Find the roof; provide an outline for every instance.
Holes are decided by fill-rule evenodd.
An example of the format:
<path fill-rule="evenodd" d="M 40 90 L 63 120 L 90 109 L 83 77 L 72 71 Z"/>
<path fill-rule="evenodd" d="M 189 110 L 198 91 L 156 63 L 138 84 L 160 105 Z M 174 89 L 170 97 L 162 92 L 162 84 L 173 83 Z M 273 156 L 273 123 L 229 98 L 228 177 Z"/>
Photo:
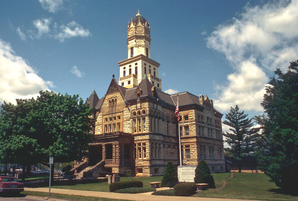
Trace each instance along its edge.
<path fill-rule="evenodd" d="M 146 21 L 148 23 L 146 19 L 139 14 L 139 10 L 138 12 L 134 18 L 132 20 L 134 24 L 137 24 L 139 20 L 140 20 L 143 25 Z"/>
<path fill-rule="evenodd" d="M 207 106 L 211 104 L 212 100 L 210 100 L 206 95 L 205 100 L 203 95 L 197 96 L 188 92 L 183 92 L 171 95 L 168 94 L 153 87 L 151 83 L 145 75 L 143 79 L 137 87 L 131 88 L 126 88 L 121 86 L 117 84 L 116 80 L 113 78 L 110 86 L 114 85 L 121 94 L 125 101 L 129 102 L 137 100 L 137 98 L 148 98 L 157 100 L 162 101 L 168 105 L 175 107 L 177 103 L 177 97 L 179 97 L 179 103 L 180 111 L 182 108 L 180 107 L 193 105 L 197 106 L 202 109 Z M 87 100 L 89 102 L 90 106 L 95 108 L 99 110 L 105 98 L 105 95 L 103 98 L 99 99 L 96 94 L 95 89 Z M 213 107 L 215 115 L 220 117 L 223 115 Z M 108 90 L 107 94 L 109 92 L 109 88 Z"/>

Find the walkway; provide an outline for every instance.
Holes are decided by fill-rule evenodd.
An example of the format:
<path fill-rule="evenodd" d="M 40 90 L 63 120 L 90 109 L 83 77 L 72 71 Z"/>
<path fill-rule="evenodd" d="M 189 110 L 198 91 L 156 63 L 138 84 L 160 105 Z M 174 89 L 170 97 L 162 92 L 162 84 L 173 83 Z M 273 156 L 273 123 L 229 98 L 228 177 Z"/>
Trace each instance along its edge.
<path fill-rule="evenodd" d="M 97 197 L 113 199 L 118 199 L 142 201 L 163 201 L 167 200 L 176 201 L 180 201 L 184 199 L 187 199 L 187 201 L 229 201 L 232 199 L 211 198 L 192 197 L 172 196 L 161 196 L 151 195 L 147 193 L 135 194 L 127 194 L 119 193 L 105 192 L 87 191 L 77 190 L 61 189 L 51 188 L 51 193 L 62 194 L 74 195 L 92 197 Z M 25 188 L 25 191 L 44 192 L 48 193 L 50 189 L 46 188 Z M 233 201 L 242 201 L 239 199 L 233 199 Z"/>

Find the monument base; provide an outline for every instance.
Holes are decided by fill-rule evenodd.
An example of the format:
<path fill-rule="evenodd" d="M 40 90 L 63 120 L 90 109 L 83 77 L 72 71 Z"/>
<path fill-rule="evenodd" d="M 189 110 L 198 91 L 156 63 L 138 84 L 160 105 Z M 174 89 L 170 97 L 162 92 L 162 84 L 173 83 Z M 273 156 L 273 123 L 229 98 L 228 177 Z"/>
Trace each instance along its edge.
<path fill-rule="evenodd" d="M 197 166 L 178 166 L 177 173 L 178 171 L 178 178 L 179 182 L 194 182 L 195 174 L 195 170 Z"/>

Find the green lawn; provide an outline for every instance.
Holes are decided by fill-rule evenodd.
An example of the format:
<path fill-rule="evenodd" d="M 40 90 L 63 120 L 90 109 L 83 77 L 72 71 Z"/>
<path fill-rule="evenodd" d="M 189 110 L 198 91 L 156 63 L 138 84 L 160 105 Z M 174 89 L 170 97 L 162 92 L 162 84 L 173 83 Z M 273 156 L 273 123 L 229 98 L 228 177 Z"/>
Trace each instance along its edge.
<path fill-rule="evenodd" d="M 59 185 L 51 186 L 54 188 L 66 189 L 81 190 L 96 191 L 105 192 L 109 192 L 109 186 L 107 181 L 103 182 L 93 183 L 83 184 L 65 185 Z M 143 187 L 150 187 L 150 186 L 149 182 L 160 181 L 162 180 L 162 176 L 157 176 L 155 177 L 147 177 L 131 178 L 131 180 L 139 180 L 143 182 Z M 129 181 L 129 177 L 122 177 L 121 176 L 120 181 Z"/>
<path fill-rule="evenodd" d="M 82 196 L 72 195 L 54 194 L 52 192 L 51 196 L 52 200 L 53 198 L 60 199 L 64 199 L 70 201 L 128 201 L 126 200 L 122 200 L 112 199 L 104 198 L 92 197 Z M 49 195 L 48 193 L 37 192 L 33 192 L 27 191 L 26 192 L 22 192 L 19 197 L 23 197 L 28 195 L 29 196 L 44 197 L 46 201 L 46 199 L 50 196 Z"/>
<path fill-rule="evenodd" d="M 264 174 L 248 173 L 234 173 L 234 177 L 230 179 L 232 173 L 216 173 L 211 175 L 215 176 L 214 177 L 216 188 L 222 187 L 224 183 L 223 180 L 227 181 L 226 182 L 226 186 L 222 189 L 217 191 L 213 189 L 200 192 L 194 196 L 202 197 L 206 197 L 238 199 L 270 200 L 298 200 L 298 192 L 294 195 L 290 194 L 280 191 L 272 181 L 271 183 L 269 177 Z M 53 186 L 53 188 L 58 188 L 80 190 L 96 191 L 109 192 L 109 186 L 107 182 L 99 182 L 97 183 L 79 184 L 69 185 Z M 133 180 L 138 180 L 142 181 L 145 187 L 150 187 L 149 182 L 157 181 L 161 181 L 163 177 L 159 176 L 160 177 L 148 177 L 130 178 Z M 121 181 L 128 181 L 130 177 L 120 177 Z"/>
<path fill-rule="evenodd" d="M 234 173 L 234 177 L 232 179 L 228 179 L 232 173 L 220 173 L 216 174 L 213 174 L 214 178 L 216 182 L 216 188 L 220 188 L 223 184 L 222 180 L 225 180 L 227 182 L 226 187 L 218 191 L 210 190 L 202 191 L 195 196 L 203 197 L 226 198 L 248 199 L 267 200 L 298 200 L 298 196 L 294 196 L 293 194 L 288 194 L 280 191 L 278 187 L 272 182 L 270 182 L 270 178 L 264 174 L 240 173 Z"/>

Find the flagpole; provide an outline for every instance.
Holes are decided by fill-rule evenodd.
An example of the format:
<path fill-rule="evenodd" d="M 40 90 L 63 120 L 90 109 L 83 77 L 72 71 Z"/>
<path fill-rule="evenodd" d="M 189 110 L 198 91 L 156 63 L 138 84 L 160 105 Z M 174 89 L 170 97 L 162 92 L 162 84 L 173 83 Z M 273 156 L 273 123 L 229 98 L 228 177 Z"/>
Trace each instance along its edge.
<path fill-rule="evenodd" d="M 180 128 L 180 124 L 178 121 L 178 128 L 179 142 L 179 152 L 180 166 L 182 166 L 182 157 L 181 142 L 181 137 Z"/>
<path fill-rule="evenodd" d="M 181 142 L 181 137 L 180 124 L 179 109 L 179 97 L 177 93 L 177 101 L 176 108 L 178 108 L 178 118 L 177 116 L 178 124 L 178 131 L 179 147 L 179 158 L 180 166 L 182 166 L 182 157 Z"/>

